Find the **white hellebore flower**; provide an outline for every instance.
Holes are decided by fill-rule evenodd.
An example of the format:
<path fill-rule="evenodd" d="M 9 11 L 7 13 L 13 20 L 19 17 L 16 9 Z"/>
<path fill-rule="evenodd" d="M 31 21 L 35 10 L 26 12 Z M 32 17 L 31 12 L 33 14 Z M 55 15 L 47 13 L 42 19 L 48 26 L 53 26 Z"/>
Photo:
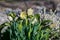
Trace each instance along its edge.
<path fill-rule="evenodd" d="M 37 21 L 36 17 L 32 22 L 32 24 L 35 24 Z"/>
<path fill-rule="evenodd" d="M 11 21 L 14 19 L 10 16 L 8 16 L 8 19 Z"/>
<path fill-rule="evenodd" d="M 33 15 L 33 9 L 31 8 L 29 8 L 27 13 L 29 14 L 27 15 Z"/>

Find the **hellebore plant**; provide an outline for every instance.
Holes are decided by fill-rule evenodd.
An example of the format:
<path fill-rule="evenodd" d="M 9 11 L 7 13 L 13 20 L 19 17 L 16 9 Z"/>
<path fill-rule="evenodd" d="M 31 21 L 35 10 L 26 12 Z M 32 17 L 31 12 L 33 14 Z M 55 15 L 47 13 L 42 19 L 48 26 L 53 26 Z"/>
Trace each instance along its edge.
<path fill-rule="evenodd" d="M 28 14 L 26 12 L 21 12 L 20 17 L 19 17 L 16 19 L 16 14 L 11 12 L 11 13 L 9 13 L 8 15 L 11 16 L 10 18 L 12 17 L 13 20 L 10 19 L 11 21 L 10 22 L 7 22 L 1 25 L 0 25 L 1 26 L 3 27 L 3 26 L 8 26 L 9 28 L 6 31 L 8 31 L 9 32 L 8 35 L 9 35 L 9 39 L 8 40 L 49 40 L 49 38 L 51 37 L 52 34 L 51 33 L 52 30 L 51 30 L 52 28 L 50 28 L 50 25 L 52 22 L 51 20 L 45 20 L 45 19 L 43 19 L 41 21 L 40 14 L 33 14 L 33 12 L 31 13 L 31 11 L 29 11 L 31 14 L 30 16 L 29 13 Z M 8 36 L 5 35 L 7 38 Z M 5 40 L 7 40 L 6 38 Z M 7 33 L 6 33 L 7 34 Z"/>

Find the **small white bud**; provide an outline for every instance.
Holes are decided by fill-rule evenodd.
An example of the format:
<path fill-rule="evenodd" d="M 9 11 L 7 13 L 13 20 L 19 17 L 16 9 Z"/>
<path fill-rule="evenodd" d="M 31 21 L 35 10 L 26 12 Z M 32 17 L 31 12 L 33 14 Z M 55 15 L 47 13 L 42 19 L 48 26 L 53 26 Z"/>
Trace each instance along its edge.
<path fill-rule="evenodd" d="M 8 16 L 8 19 L 11 21 L 14 19 L 10 16 Z"/>

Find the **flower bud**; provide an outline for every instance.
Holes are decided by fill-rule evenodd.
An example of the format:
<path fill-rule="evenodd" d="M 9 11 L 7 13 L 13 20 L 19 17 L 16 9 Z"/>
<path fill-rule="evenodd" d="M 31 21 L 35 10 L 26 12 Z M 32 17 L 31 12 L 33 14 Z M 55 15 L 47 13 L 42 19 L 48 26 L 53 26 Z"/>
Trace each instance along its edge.
<path fill-rule="evenodd" d="M 27 15 L 33 15 L 33 9 L 31 8 L 29 8 L 27 13 L 29 14 Z"/>
<path fill-rule="evenodd" d="M 11 21 L 14 19 L 10 16 L 8 16 L 8 19 Z"/>

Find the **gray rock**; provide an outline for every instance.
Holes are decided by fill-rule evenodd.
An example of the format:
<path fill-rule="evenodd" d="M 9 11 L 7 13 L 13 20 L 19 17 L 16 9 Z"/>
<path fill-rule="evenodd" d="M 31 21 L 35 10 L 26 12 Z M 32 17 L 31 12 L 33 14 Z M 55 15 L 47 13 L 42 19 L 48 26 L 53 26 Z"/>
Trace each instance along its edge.
<path fill-rule="evenodd" d="M 56 10 L 59 11 L 60 11 L 60 2 L 57 6 Z"/>
<path fill-rule="evenodd" d="M 8 14 L 10 12 L 12 12 L 12 9 L 10 8 L 6 8 L 5 13 Z"/>
<path fill-rule="evenodd" d="M 6 14 L 0 12 L 0 25 L 3 23 L 8 21 L 7 16 Z"/>
<path fill-rule="evenodd" d="M 57 11 L 56 15 L 59 17 L 60 17 L 60 11 Z"/>

